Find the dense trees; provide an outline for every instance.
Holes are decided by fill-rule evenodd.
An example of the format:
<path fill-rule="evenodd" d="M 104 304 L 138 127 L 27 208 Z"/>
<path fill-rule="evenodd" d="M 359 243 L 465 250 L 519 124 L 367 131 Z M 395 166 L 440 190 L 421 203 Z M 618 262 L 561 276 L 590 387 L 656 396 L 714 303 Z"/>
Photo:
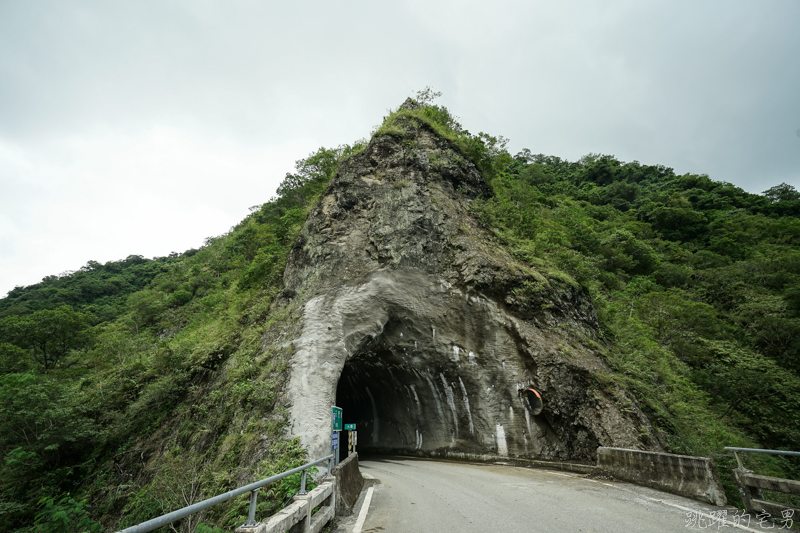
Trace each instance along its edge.
<path fill-rule="evenodd" d="M 65 305 L 91 313 L 95 322 L 114 319 L 125 311 L 126 298 L 130 294 L 142 289 L 157 275 L 165 270 L 169 264 L 178 258 L 177 253 L 175 257 L 148 259 L 136 255 L 132 255 L 123 260 L 109 262 L 103 265 L 95 261 L 90 261 L 83 267 L 77 271 L 48 276 L 37 284 L 25 287 L 16 287 L 4 298 L 0 299 L 0 317 L 24 314 Z M 183 255 L 190 254 L 195 251 L 191 250 Z"/>
<path fill-rule="evenodd" d="M 63 365 L 67 355 L 88 349 L 94 338 L 90 326 L 90 317 L 85 313 L 76 312 L 68 306 L 64 305 L 54 309 L 46 309 L 26 315 L 12 315 L 0 320 L 0 336 L 7 342 L 20 348 L 30 354 L 35 362 L 46 372 L 61 363 Z M 8 364 L 21 364 L 15 361 Z"/>
<path fill-rule="evenodd" d="M 612 157 L 589 155 L 576 163 L 523 151 L 492 182 L 494 196 L 476 203 L 476 211 L 517 256 L 541 268 L 559 268 L 569 273 L 589 291 L 597 307 L 606 344 L 605 357 L 621 378 L 618 383 L 633 391 L 658 428 L 664 431 L 675 452 L 716 456 L 723 467 L 730 458 L 718 457 L 723 447 L 738 442 L 767 447 L 794 449 L 800 440 L 800 364 L 800 335 L 798 245 L 797 191 L 783 183 L 758 196 L 701 175 L 678 175 L 666 167 L 621 162 Z M 789 461 L 777 461 L 770 467 L 787 469 L 797 475 L 800 470 Z"/>

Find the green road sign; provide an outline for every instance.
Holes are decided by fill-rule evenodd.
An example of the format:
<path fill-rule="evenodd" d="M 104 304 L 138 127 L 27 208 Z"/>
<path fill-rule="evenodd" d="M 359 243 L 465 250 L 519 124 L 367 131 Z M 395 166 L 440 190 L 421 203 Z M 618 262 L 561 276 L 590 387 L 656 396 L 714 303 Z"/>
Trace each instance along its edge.
<path fill-rule="evenodd" d="M 356 428 L 356 424 L 345 424 L 344 427 L 344 429 L 350 431 L 354 431 Z"/>
<path fill-rule="evenodd" d="M 342 409 L 334 406 L 332 409 L 332 431 L 342 431 Z"/>

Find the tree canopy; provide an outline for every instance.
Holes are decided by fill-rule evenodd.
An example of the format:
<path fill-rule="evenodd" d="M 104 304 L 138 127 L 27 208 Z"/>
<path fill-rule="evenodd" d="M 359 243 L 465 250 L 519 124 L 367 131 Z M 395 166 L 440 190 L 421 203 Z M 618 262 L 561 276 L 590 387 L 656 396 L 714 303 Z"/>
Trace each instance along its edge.
<path fill-rule="evenodd" d="M 46 309 L 26 315 L 12 315 L 0 320 L 0 334 L 4 340 L 19 347 L 32 356 L 33 360 L 46 372 L 64 361 L 67 355 L 88 349 L 94 338 L 88 314 L 75 311 L 69 306 L 63 305 L 53 309 Z"/>

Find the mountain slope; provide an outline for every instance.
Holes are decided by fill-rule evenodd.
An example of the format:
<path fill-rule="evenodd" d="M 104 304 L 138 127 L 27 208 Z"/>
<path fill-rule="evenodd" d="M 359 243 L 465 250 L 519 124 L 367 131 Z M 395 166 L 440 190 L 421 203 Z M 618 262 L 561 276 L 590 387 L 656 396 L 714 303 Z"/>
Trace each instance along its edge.
<path fill-rule="evenodd" d="M 0 319 L 0 531 L 26 531 L 33 522 L 47 523 L 59 508 L 78 521 L 100 521 L 106 529 L 122 527 L 190 503 L 177 496 L 175 487 L 196 486 L 189 499 L 201 499 L 300 463 L 319 443 L 298 425 L 298 391 L 292 369 L 320 325 L 319 339 L 335 331 L 343 340 L 333 360 L 350 351 L 352 389 L 338 391 L 366 421 L 381 422 L 374 447 L 414 453 L 502 453 L 587 459 L 596 443 L 611 442 L 715 457 L 732 501 L 736 501 L 723 446 L 791 447 L 800 442 L 797 359 L 800 300 L 800 197 L 790 186 L 775 186 L 761 197 L 699 175 L 676 176 L 669 168 L 621 162 L 609 156 L 589 156 L 575 163 L 529 153 L 507 154 L 502 138 L 470 134 L 443 108 L 423 98 L 393 111 L 367 142 L 311 153 L 282 184 L 278 197 L 258 207 L 228 234 L 208 240 L 201 250 L 165 261 L 141 291 L 117 293 L 108 313 L 77 302 L 72 312 L 87 313 L 82 342 L 71 346 L 51 369 L 39 366 L 28 330 L 46 334 L 36 314 L 66 302 L 42 297 L 40 306 L 17 306 L 22 290 L 0 304 L 5 316 Z M 414 393 L 446 430 L 414 425 L 391 409 L 374 417 L 355 394 L 371 371 L 381 385 L 405 364 L 383 405 L 413 405 Z M 534 384 L 546 391 L 542 425 L 528 424 L 511 388 L 476 396 L 465 391 L 518 380 L 520 386 Z M 226 527 L 243 522 L 248 502 L 244 499 L 215 509 L 199 519 Z M 790 460 L 753 459 L 760 473 L 799 474 Z M 293 487 L 289 481 L 259 497 L 261 512 L 278 507 Z M 401 360 L 413 340 L 428 344 L 418 362 Z M 324 410 L 337 394 L 335 386 L 319 396 Z M 507 344 L 508 359 L 485 357 L 489 345 L 499 355 Z M 468 374 L 471 351 L 481 372 Z M 489 324 L 500 336 L 479 334 Z M 373 289 L 374 299 L 353 297 Z"/>

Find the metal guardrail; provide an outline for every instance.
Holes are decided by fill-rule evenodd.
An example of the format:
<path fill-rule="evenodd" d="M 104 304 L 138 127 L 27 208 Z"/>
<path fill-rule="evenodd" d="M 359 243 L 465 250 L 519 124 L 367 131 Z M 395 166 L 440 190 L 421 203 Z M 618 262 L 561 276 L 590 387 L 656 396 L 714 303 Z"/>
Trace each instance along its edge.
<path fill-rule="evenodd" d="M 166 525 L 197 512 L 207 509 L 241 495 L 250 492 L 251 496 L 247 523 L 243 526 L 256 526 L 255 514 L 258 490 L 267 485 L 296 473 L 302 472 L 300 492 L 301 495 L 307 494 L 306 489 L 306 471 L 311 467 L 328 460 L 328 475 L 330 475 L 334 454 L 305 464 L 301 466 L 213 497 L 131 527 L 121 530 L 115 533 L 145 533 Z"/>
<path fill-rule="evenodd" d="M 800 513 L 800 509 L 780 502 L 766 500 L 761 491 L 763 489 L 795 495 L 800 495 L 800 482 L 792 480 L 755 474 L 751 471 L 744 468 L 740 458 L 737 452 L 745 452 L 762 453 L 774 455 L 795 456 L 800 456 L 800 452 L 790 451 L 729 447 L 724 449 L 733 451 L 739 467 L 733 471 L 746 511 L 756 513 L 760 510 L 774 517 L 782 516 L 788 519 L 796 513 Z"/>
<path fill-rule="evenodd" d="M 744 469 L 743 465 L 739 456 L 737 452 L 748 452 L 763 453 L 775 455 L 800 456 L 800 452 L 791 451 L 775 450 L 769 450 L 748 448 L 732 447 L 726 447 L 723 449 L 734 451 L 734 455 L 737 461 L 739 468 Z"/>
<path fill-rule="evenodd" d="M 767 453 L 765 454 L 779 455 L 800 456 L 800 452 L 793 451 L 777 450 L 773 450 L 757 449 L 749 448 L 729 447 L 725 447 L 726 450 L 748 452 Z"/>

